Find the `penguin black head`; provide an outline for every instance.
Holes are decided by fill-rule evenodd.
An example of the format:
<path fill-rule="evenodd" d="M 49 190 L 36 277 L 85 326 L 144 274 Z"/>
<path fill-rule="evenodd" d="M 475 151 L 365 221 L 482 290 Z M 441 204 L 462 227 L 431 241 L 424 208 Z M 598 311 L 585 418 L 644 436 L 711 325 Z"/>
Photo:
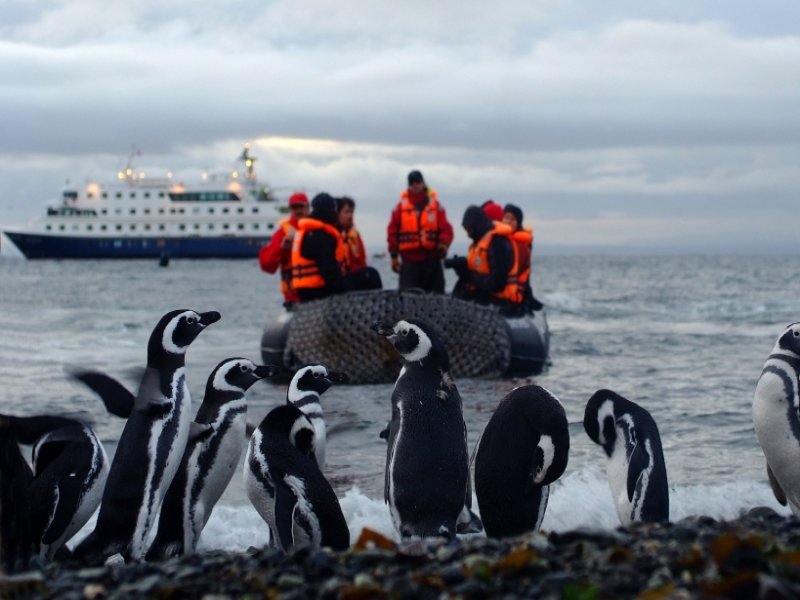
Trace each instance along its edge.
<path fill-rule="evenodd" d="M 207 326 L 221 319 L 221 315 L 215 311 L 200 313 L 186 309 L 172 311 L 164 315 L 154 329 L 150 337 L 148 348 L 148 364 L 157 357 L 167 354 L 183 355 L 194 340 Z"/>
<path fill-rule="evenodd" d="M 779 337 L 775 347 L 772 353 L 790 353 L 800 357 L 800 323 L 792 323 L 784 329 Z"/>
<path fill-rule="evenodd" d="M 432 325 L 420 319 L 399 320 L 394 326 L 381 322 L 377 322 L 373 325 L 373 329 L 388 340 L 407 363 L 419 362 L 421 365 L 439 368 L 444 371 L 449 370 L 449 359 L 447 351 Z"/>
<path fill-rule="evenodd" d="M 335 383 L 344 383 L 348 381 L 348 377 L 345 373 L 339 372 L 329 371 L 322 365 L 309 365 L 298 370 L 291 380 L 287 394 L 287 399 L 298 398 L 309 392 L 315 393 L 319 395 L 323 394 L 329 387 Z"/>
<path fill-rule="evenodd" d="M 540 386 L 531 384 L 516 388 L 506 396 L 509 401 L 522 401 L 524 409 L 523 415 L 532 430 L 537 431 L 539 435 L 537 446 L 534 450 L 533 483 L 540 485 L 549 485 L 559 478 L 567 467 L 570 443 L 568 419 L 562 404 L 550 391 Z"/>
<path fill-rule="evenodd" d="M 602 446 L 609 457 L 612 453 L 616 439 L 616 430 L 615 426 L 617 418 L 615 406 L 628 401 L 616 393 L 606 389 L 601 389 L 594 393 L 587 403 L 584 416 L 584 428 L 589 437 L 596 443 Z"/>
<path fill-rule="evenodd" d="M 298 450 L 303 454 L 313 459 L 315 451 L 315 433 L 313 425 L 302 411 L 292 404 L 284 404 L 273 409 L 267 414 L 259 428 L 268 436 L 286 438 Z"/>
<path fill-rule="evenodd" d="M 256 382 L 264 378 L 275 376 L 280 372 L 280 368 L 273 365 L 257 365 L 245 358 L 236 357 L 222 360 L 210 374 L 206 386 L 206 397 L 215 392 L 230 392 L 236 394 L 243 394 Z"/>

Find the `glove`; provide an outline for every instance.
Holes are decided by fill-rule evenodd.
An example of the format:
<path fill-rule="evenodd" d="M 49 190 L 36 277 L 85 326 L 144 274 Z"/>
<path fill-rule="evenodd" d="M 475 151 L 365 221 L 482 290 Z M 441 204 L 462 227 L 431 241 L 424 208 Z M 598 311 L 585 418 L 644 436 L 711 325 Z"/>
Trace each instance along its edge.
<path fill-rule="evenodd" d="M 439 259 L 444 258 L 447 256 L 448 246 L 443 244 L 442 244 L 437 247 L 437 252 Z"/>
<path fill-rule="evenodd" d="M 451 268 L 457 271 L 463 270 L 466 266 L 466 258 L 455 255 L 454 257 L 448 258 L 444 260 L 444 268 Z"/>
<path fill-rule="evenodd" d="M 391 268 L 393 272 L 398 273 L 400 272 L 400 261 L 398 256 L 392 256 L 391 259 Z"/>

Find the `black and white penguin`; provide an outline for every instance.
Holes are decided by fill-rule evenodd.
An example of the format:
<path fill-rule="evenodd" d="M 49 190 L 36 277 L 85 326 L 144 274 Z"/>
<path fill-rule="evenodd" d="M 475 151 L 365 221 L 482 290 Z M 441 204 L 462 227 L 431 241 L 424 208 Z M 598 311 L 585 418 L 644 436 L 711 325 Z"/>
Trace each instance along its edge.
<path fill-rule="evenodd" d="M 667 475 L 659 432 L 656 423 L 648 411 L 610 390 L 600 389 L 587 402 L 584 417 L 584 427 L 591 440 L 602 446 L 608 458 L 607 472 L 614 502 L 622 525 L 627 526 L 634 522 L 667 522 L 669 518 L 669 495 Z"/>
<path fill-rule="evenodd" d="M 0 572 L 11 573 L 28 569 L 32 559 L 38 552 L 39 544 L 32 530 L 29 487 L 33 479 L 33 473 L 20 448 L 8 417 L 0 414 Z"/>
<path fill-rule="evenodd" d="M 231 358 L 220 362 L 208 377 L 204 398 L 195 418 L 197 424 L 210 426 L 209 433 L 188 441 L 181 464 L 165 496 L 160 513 L 157 534 L 146 556 L 147 560 L 163 560 L 176 556 L 185 556 L 195 551 L 201 532 L 210 517 L 212 510 L 229 483 L 247 444 L 246 429 L 247 406 L 245 393 L 257 381 L 277 374 L 280 369 L 274 366 L 260 366 L 244 358 Z"/>
<path fill-rule="evenodd" d="M 321 470 L 324 470 L 326 461 L 326 427 L 320 397 L 333 383 L 345 383 L 348 377 L 344 373 L 329 371 L 322 365 L 309 365 L 298 370 L 294 375 L 287 389 L 287 402 L 299 408 L 308 418 L 314 427 L 315 431 L 315 452 L 316 460 Z"/>
<path fill-rule="evenodd" d="M 198 313 L 192 310 L 176 310 L 163 315 L 149 338 L 147 366 L 137 393 L 135 403 L 121 435 L 105 487 L 95 528 L 75 549 L 73 556 L 78 560 L 97 562 L 118 558 L 140 560 L 145 557 L 151 529 L 155 524 L 162 499 L 177 470 L 190 436 L 191 400 L 185 376 L 185 353 L 192 342 L 209 325 L 221 319 L 218 312 Z"/>
<path fill-rule="evenodd" d="M 384 496 L 389 505 L 394 525 L 403 538 L 412 536 L 429 537 L 434 536 L 450 538 L 457 533 L 457 522 L 465 507 L 471 500 L 466 430 L 462 412 L 462 402 L 454 381 L 449 374 L 449 357 L 446 349 L 431 325 L 416 319 L 399 320 L 395 325 L 375 322 L 374 329 L 388 340 L 403 358 L 404 363 L 394 387 L 391 400 L 392 410 L 388 428 Z"/>
<path fill-rule="evenodd" d="M 316 462 L 314 445 L 315 433 L 313 425 L 302 411 L 292 404 L 284 404 L 271 410 L 253 433 L 249 443 L 244 466 L 244 478 L 247 494 L 254 507 L 269 526 L 271 542 L 285 552 L 298 547 L 309 546 L 313 548 L 328 547 L 334 550 L 346 550 L 349 546 L 350 540 L 348 527 L 335 493 Z"/>
<path fill-rule="evenodd" d="M 793 514 L 800 515 L 800 422 L 800 323 L 793 323 L 786 327 L 779 336 L 763 368 L 756 386 L 752 408 L 753 420 L 756 435 L 766 458 L 768 478 L 776 498 L 783 505 L 788 504 Z"/>
<path fill-rule="evenodd" d="M 475 461 L 475 489 L 481 516 L 487 536 L 498 538 L 515 536 L 538 530 L 543 520 L 549 496 L 549 485 L 562 475 L 567 465 L 570 441 L 566 413 L 558 399 L 546 389 L 537 385 L 525 385 L 514 389 L 501 400 L 486 426 L 476 446 Z"/>
<path fill-rule="evenodd" d="M 29 501 L 32 531 L 39 544 L 38 551 L 39 557 L 47 563 L 58 555 L 69 556 L 65 545 L 87 522 L 99 505 L 109 469 L 107 456 L 104 448 L 91 426 L 73 419 L 59 416 L 45 416 L 8 417 L 18 443 L 32 446 L 33 478 L 29 485 Z"/>

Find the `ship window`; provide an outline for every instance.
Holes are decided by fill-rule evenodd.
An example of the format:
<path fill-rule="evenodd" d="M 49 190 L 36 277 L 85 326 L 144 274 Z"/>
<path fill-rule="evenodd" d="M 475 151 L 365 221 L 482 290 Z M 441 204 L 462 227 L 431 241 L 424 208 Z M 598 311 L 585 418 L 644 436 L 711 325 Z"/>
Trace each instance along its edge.
<path fill-rule="evenodd" d="M 164 198 L 165 196 L 165 192 L 159 192 L 158 197 L 160 198 Z"/>
<path fill-rule="evenodd" d="M 185 231 L 186 229 L 186 225 L 184 224 L 179 224 L 179 230 L 181 231 Z"/>
<path fill-rule="evenodd" d="M 129 228 L 131 231 L 135 231 L 136 229 L 136 225 L 134 224 L 130 224 Z"/>
<path fill-rule="evenodd" d="M 106 192 L 102 192 L 102 197 L 103 199 L 107 199 L 108 197 L 108 193 Z"/>
<path fill-rule="evenodd" d="M 129 197 L 131 198 L 135 198 L 136 197 L 136 193 L 132 191 L 132 192 L 129 193 Z"/>
<path fill-rule="evenodd" d="M 146 231 L 150 231 L 151 230 L 151 226 L 148 222 L 148 224 L 144 224 L 144 228 Z"/>
<path fill-rule="evenodd" d="M 244 213 L 244 209 L 243 207 L 239 207 L 238 206 L 237 211 L 239 214 L 243 214 Z"/>
<path fill-rule="evenodd" d="M 115 195 L 115 197 L 119 199 L 122 198 L 122 194 L 121 192 L 117 192 Z"/>
<path fill-rule="evenodd" d="M 214 224 L 209 224 L 208 227 L 209 230 L 213 230 L 214 228 Z"/>
<path fill-rule="evenodd" d="M 103 224 L 100 227 L 101 231 L 106 231 L 107 229 L 107 225 Z"/>
<path fill-rule="evenodd" d="M 229 208 L 225 207 L 221 209 L 223 214 L 228 214 L 229 212 Z"/>
<path fill-rule="evenodd" d="M 170 214 L 176 214 L 176 210 L 175 208 L 171 208 L 170 210 Z"/>
<path fill-rule="evenodd" d="M 158 213 L 162 215 L 165 213 L 165 209 L 163 208 L 159 208 Z"/>
<path fill-rule="evenodd" d="M 46 225 L 46 230 L 50 231 L 52 230 L 52 226 L 49 224 Z"/>
<path fill-rule="evenodd" d="M 245 228 L 244 224 L 241 223 L 237 225 L 237 229 L 241 231 L 245 229 Z"/>
<path fill-rule="evenodd" d="M 179 214 L 185 214 L 185 209 L 183 208 L 179 208 L 178 211 Z"/>
<path fill-rule="evenodd" d="M 60 231 L 64 231 L 65 229 L 65 225 L 61 224 L 60 226 L 59 224 L 59 229 Z"/>
<path fill-rule="evenodd" d="M 215 209 L 213 207 L 209 207 L 208 212 L 208 214 L 213 214 L 215 213 Z"/>
<path fill-rule="evenodd" d="M 231 227 L 230 226 L 228 223 L 224 223 L 223 225 L 223 229 L 226 230 L 227 230 Z"/>
<path fill-rule="evenodd" d="M 117 215 L 121 215 L 122 213 L 122 209 L 120 208 L 115 208 L 114 210 L 114 214 Z"/>
<path fill-rule="evenodd" d="M 145 215 L 149 215 L 151 213 L 151 209 L 149 208 L 145 208 L 144 207 L 143 212 Z"/>
<path fill-rule="evenodd" d="M 274 229 L 275 225 L 274 223 L 268 223 L 267 227 L 271 230 L 272 229 Z"/>
<path fill-rule="evenodd" d="M 103 215 L 107 215 L 108 212 L 107 209 L 103 208 L 102 210 L 101 208 L 101 214 Z"/>
<path fill-rule="evenodd" d="M 259 212 L 258 207 L 252 207 L 252 211 L 250 211 L 254 214 L 257 214 Z"/>
<path fill-rule="evenodd" d="M 260 228 L 260 224 L 258 223 L 254 223 L 252 228 L 255 230 L 259 230 Z"/>
<path fill-rule="evenodd" d="M 77 224 L 73 224 L 72 226 L 72 230 L 74 231 L 78 231 L 79 230 L 79 226 Z"/>
<path fill-rule="evenodd" d="M 130 215 L 134 215 L 136 214 L 136 210 L 135 208 L 131 208 L 129 211 Z"/>
<path fill-rule="evenodd" d="M 150 192 L 144 192 L 144 198 L 150 198 Z"/>
<path fill-rule="evenodd" d="M 94 198 L 94 194 L 91 192 L 87 192 L 87 197 L 88 199 L 92 199 Z"/>
<path fill-rule="evenodd" d="M 159 224 L 159 230 L 162 231 L 166 228 L 165 227 L 164 224 Z"/>
<path fill-rule="evenodd" d="M 200 208 L 198 207 L 194 207 L 192 210 L 192 214 L 199 214 L 200 212 Z"/>
<path fill-rule="evenodd" d="M 93 231 L 93 226 L 92 224 L 88 224 L 87 226 L 87 230 L 89 231 Z"/>
<path fill-rule="evenodd" d="M 196 223 L 195 223 L 193 227 L 194 227 L 195 230 L 199 230 L 200 228 L 200 224 Z"/>
<path fill-rule="evenodd" d="M 121 224 L 118 224 L 114 226 L 117 231 L 121 231 L 122 230 L 122 226 Z"/>

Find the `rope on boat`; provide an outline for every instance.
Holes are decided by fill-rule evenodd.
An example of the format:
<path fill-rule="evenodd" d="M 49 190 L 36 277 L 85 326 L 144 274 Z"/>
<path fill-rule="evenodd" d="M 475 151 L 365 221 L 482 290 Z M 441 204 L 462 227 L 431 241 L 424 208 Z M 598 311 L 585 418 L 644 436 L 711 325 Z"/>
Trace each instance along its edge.
<path fill-rule="evenodd" d="M 296 368 L 309 364 L 323 364 L 330 369 L 347 373 L 352 383 L 375 383 L 393 381 L 397 377 L 403 361 L 389 342 L 372 329 L 373 323 L 380 320 L 393 324 L 402 319 L 417 318 L 426 320 L 434 326 L 448 351 L 452 376 L 457 377 L 477 376 L 498 377 L 505 372 L 511 362 L 511 342 L 504 319 L 495 308 L 482 306 L 443 295 L 379 290 L 348 293 L 298 305 L 288 328 L 288 336 L 284 352 L 284 364 Z"/>

